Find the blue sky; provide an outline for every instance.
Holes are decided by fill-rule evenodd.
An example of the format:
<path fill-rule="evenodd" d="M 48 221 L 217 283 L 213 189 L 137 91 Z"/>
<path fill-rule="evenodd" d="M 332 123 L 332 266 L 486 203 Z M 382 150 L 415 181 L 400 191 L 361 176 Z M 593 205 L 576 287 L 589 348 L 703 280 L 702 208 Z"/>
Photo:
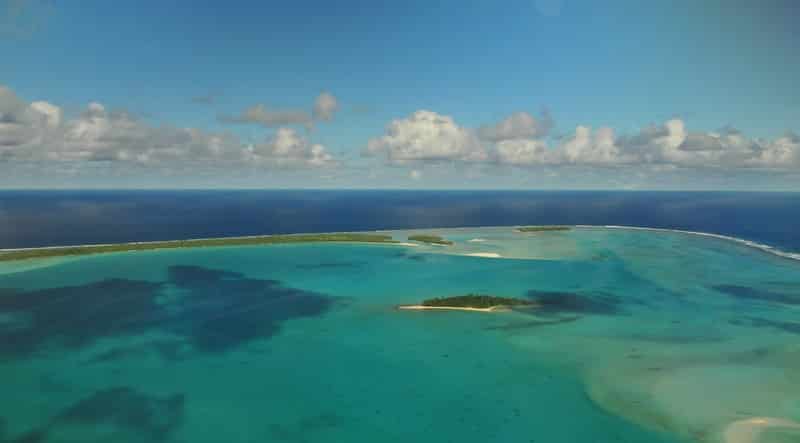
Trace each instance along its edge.
<path fill-rule="evenodd" d="M 0 155 L 0 187 L 418 187 L 695 189 L 800 189 L 800 92 L 799 5 L 792 1 L 661 2 L 545 0 L 498 4 L 494 2 L 174 2 L 40 1 L 8 0 L 0 3 L 0 51 L 3 59 L 0 79 Z M 330 98 L 323 118 L 311 111 L 321 93 Z"/>

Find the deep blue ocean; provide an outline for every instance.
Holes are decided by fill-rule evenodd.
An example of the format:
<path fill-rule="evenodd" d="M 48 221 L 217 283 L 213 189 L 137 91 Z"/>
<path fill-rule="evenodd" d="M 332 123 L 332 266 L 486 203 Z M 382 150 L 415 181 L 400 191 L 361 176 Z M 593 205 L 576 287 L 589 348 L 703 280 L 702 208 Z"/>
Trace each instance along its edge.
<path fill-rule="evenodd" d="M 337 191 L 333 190 L 127 191 L 0 191 L 0 248 L 9 248 L 268 234 L 446 227 L 462 227 L 546 224 L 627 225 L 709 232 L 747 239 L 789 251 L 800 251 L 800 193 L 556 191 Z"/>

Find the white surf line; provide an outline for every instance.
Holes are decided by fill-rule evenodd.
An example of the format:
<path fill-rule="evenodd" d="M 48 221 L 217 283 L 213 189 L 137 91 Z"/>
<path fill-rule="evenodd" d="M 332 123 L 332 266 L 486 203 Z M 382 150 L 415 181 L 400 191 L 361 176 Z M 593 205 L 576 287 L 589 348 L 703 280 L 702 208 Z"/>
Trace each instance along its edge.
<path fill-rule="evenodd" d="M 487 239 L 479 238 L 474 238 L 469 240 L 467 241 L 469 242 L 485 242 L 486 240 Z"/>
<path fill-rule="evenodd" d="M 753 241 L 725 235 L 704 232 L 683 230 L 676 229 L 643 227 L 614 225 L 573 225 L 577 228 L 592 228 L 636 230 L 662 232 L 667 232 L 709 237 L 733 242 L 756 249 L 778 256 L 789 259 L 800 260 L 800 253 L 787 252 L 771 246 Z"/>
<path fill-rule="evenodd" d="M 800 424 L 791 420 L 771 417 L 753 417 L 751 418 L 735 421 L 726 426 L 723 432 L 723 441 L 726 443 L 757 443 L 760 435 L 765 429 L 773 427 L 780 428 L 796 429 L 800 430 Z"/>

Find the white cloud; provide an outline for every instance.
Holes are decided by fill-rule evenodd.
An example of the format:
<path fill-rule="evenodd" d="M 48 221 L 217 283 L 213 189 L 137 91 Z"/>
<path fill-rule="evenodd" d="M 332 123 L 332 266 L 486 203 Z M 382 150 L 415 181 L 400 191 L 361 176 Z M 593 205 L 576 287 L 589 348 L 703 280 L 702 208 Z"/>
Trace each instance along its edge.
<path fill-rule="evenodd" d="M 593 134 L 590 128 L 585 126 L 578 126 L 575 131 L 574 135 L 568 138 L 558 149 L 558 155 L 562 158 L 564 162 L 575 164 L 604 165 L 610 165 L 629 162 L 628 156 L 623 155 L 619 146 L 617 145 L 614 130 L 610 128 L 604 127 L 597 129 Z"/>
<path fill-rule="evenodd" d="M 531 140 L 517 139 L 515 140 L 507 140 L 497 143 L 495 147 L 497 161 L 502 164 L 521 166 L 540 165 L 554 162 L 554 158 L 553 154 L 548 148 L 546 143 L 542 140 Z"/>
<path fill-rule="evenodd" d="M 41 139 L 45 132 L 49 131 L 55 125 L 59 124 L 61 119 L 61 112 L 59 108 L 46 102 L 36 102 L 28 104 L 19 99 L 13 91 L 6 87 L 0 85 L 0 159 L 29 154 L 30 147 Z"/>
<path fill-rule="evenodd" d="M 746 137 L 738 131 L 729 129 L 722 132 L 692 133 L 688 132 L 683 121 L 679 119 L 672 119 L 659 126 L 651 126 L 644 129 L 637 135 L 620 141 L 622 148 L 640 162 L 664 163 L 687 167 L 746 167 L 761 149 L 760 142 Z"/>
<path fill-rule="evenodd" d="M 370 140 L 366 150 L 368 155 L 384 155 L 389 164 L 408 164 L 445 161 L 508 165 L 522 167 L 547 166 L 566 166 L 609 167 L 647 165 L 650 169 L 679 168 L 702 168 L 729 169 L 762 168 L 785 169 L 800 166 L 800 137 L 790 134 L 771 141 L 749 138 L 731 127 L 717 132 L 689 132 L 683 120 L 675 118 L 661 124 L 645 127 L 633 136 L 617 136 L 613 128 L 603 127 L 593 130 L 587 126 L 576 126 L 574 133 L 556 142 L 545 136 L 552 124 L 548 117 L 538 120 L 526 113 L 516 113 L 492 126 L 483 126 L 476 131 L 458 125 L 451 117 L 421 110 L 404 119 L 395 120 L 388 125 L 385 135 Z"/>
<path fill-rule="evenodd" d="M 331 165 L 335 162 L 333 158 L 321 144 L 314 144 L 291 128 L 279 128 L 272 138 L 263 143 L 252 145 L 248 151 L 250 155 L 250 159 L 255 162 L 272 164 L 282 167 L 292 167 L 313 166 L 318 167 Z"/>
<path fill-rule="evenodd" d="M 243 144 L 238 137 L 228 133 L 214 133 L 195 128 L 183 128 L 167 125 L 155 126 L 128 113 L 119 111 L 108 111 L 101 103 L 91 102 L 80 115 L 65 120 L 59 107 L 43 101 L 25 104 L 8 88 L 0 87 L 0 160 L 48 161 L 53 162 L 79 162 L 100 161 L 123 162 L 167 168 L 180 163 L 187 164 L 205 163 L 215 166 L 230 164 L 244 165 L 253 162 L 259 165 L 273 167 L 314 167 L 331 165 L 336 163 L 323 145 L 312 143 L 289 128 L 279 128 L 274 137 L 267 142 L 250 146 Z"/>
<path fill-rule="evenodd" d="M 548 113 L 544 113 L 542 118 L 538 119 L 526 112 L 517 112 L 503 120 L 492 126 L 482 126 L 478 131 L 481 138 L 486 140 L 497 141 L 516 139 L 525 139 L 545 137 L 553 126 L 552 119 Z"/>
<path fill-rule="evenodd" d="M 315 100 L 312 112 L 313 118 L 318 120 L 329 121 L 333 119 L 335 113 L 338 111 L 339 107 L 338 101 L 335 96 L 327 92 L 323 92 Z"/>
<path fill-rule="evenodd" d="M 437 161 L 448 160 L 471 161 L 485 161 L 489 156 L 472 130 L 457 125 L 451 117 L 424 110 L 420 110 L 406 118 L 392 121 L 387 127 L 384 135 L 380 137 L 371 139 L 368 143 L 366 153 L 370 155 L 384 154 L 390 163 L 405 163 L 417 161 Z"/>
<path fill-rule="evenodd" d="M 749 161 L 756 166 L 789 168 L 787 167 L 800 167 L 800 136 L 792 133 L 789 133 L 771 142 L 764 144 L 760 149 L 755 157 Z"/>
<path fill-rule="evenodd" d="M 422 172 L 418 170 L 414 169 L 416 170 L 412 170 L 409 172 L 409 176 L 411 179 L 416 181 L 421 179 L 422 177 Z"/>

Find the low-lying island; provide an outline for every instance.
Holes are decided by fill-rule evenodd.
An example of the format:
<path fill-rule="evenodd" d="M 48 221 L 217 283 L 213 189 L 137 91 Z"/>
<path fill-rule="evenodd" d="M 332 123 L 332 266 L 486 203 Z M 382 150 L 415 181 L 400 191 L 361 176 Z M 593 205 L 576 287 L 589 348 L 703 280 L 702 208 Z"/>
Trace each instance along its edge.
<path fill-rule="evenodd" d="M 467 294 L 467 295 L 448 297 L 428 299 L 419 304 L 405 305 L 399 305 L 396 309 L 405 310 L 451 310 L 468 311 L 487 312 L 506 311 L 513 307 L 532 307 L 537 304 L 533 301 L 521 299 L 480 294 Z"/>

